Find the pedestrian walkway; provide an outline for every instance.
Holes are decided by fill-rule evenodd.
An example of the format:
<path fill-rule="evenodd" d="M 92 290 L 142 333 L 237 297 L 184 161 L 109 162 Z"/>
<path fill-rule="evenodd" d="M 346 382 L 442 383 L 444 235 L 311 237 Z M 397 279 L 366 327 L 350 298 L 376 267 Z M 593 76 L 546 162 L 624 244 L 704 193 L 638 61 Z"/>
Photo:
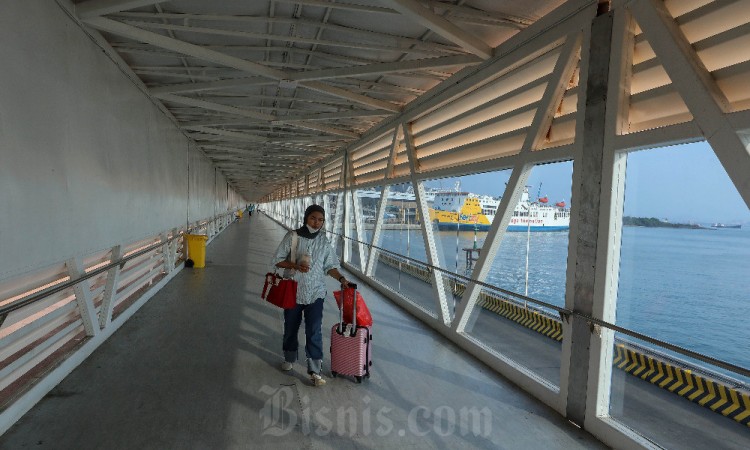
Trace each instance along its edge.
<path fill-rule="evenodd" d="M 184 269 L 74 372 L 0 438 L 0 448 L 81 449 L 181 449 L 304 448 L 317 449 L 374 448 L 509 449 L 548 448 L 561 449 L 606 448 L 603 444 L 518 388 L 362 283 L 360 287 L 374 318 L 372 377 L 360 384 L 346 378 L 331 378 L 326 359 L 323 372 L 329 383 L 323 387 L 310 386 L 303 360 L 288 374 L 280 370 L 282 311 L 260 300 L 260 292 L 271 255 L 286 230 L 262 214 L 254 214 L 231 225 L 208 246 L 206 269 Z M 330 329 L 338 318 L 331 294 L 324 315 L 324 349 L 329 347 Z M 329 290 L 336 289 L 336 281 L 329 279 Z"/>

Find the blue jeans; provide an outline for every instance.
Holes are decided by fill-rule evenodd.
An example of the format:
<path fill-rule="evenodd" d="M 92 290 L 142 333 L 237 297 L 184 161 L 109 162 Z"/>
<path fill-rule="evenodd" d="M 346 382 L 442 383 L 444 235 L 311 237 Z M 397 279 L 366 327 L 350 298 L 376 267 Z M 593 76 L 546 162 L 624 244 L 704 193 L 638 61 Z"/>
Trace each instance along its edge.
<path fill-rule="evenodd" d="M 323 354 L 322 331 L 322 318 L 324 299 L 320 298 L 308 305 L 303 305 L 297 304 L 294 308 L 284 310 L 284 325 L 283 348 L 285 361 L 293 363 L 298 359 L 298 331 L 304 315 L 306 340 L 305 347 L 305 351 L 307 359 L 308 373 L 320 373 L 321 369 Z"/>

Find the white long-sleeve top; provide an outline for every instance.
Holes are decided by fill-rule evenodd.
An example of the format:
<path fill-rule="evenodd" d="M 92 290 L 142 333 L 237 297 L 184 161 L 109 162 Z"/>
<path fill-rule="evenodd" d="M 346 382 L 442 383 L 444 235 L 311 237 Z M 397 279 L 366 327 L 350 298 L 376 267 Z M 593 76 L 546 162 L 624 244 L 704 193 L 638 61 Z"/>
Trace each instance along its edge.
<path fill-rule="evenodd" d="M 310 304 L 319 298 L 325 298 L 327 292 L 325 277 L 330 269 L 339 269 L 340 262 L 326 236 L 323 234 L 314 239 L 310 239 L 298 236 L 298 240 L 296 256 L 296 262 L 299 263 L 300 257 L 307 251 L 311 256 L 311 267 L 309 272 L 305 273 L 296 270 L 291 278 L 298 282 L 297 295 L 297 304 Z M 282 261 L 287 260 L 290 254 L 292 237 L 296 231 L 290 231 L 284 237 L 278 247 L 272 261 L 272 265 L 276 270 L 276 264 Z"/>

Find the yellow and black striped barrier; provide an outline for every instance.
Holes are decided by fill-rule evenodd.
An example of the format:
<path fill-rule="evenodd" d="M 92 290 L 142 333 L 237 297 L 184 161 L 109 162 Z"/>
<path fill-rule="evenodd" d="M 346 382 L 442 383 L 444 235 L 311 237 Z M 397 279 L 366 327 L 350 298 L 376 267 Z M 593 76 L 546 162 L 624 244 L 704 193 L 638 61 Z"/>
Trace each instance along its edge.
<path fill-rule="evenodd" d="M 506 300 L 495 297 L 482 293 L 480 297 L 482 307 L 497 314 L 507 318 L 557 341 L 562 341 L 562 327 L 560 322 L 537 312 L 523 307 Z"/>
<path fill-rule="evenodd" d="M 750 394 L 695 373 L 691 371 L 648 355 L 636 351 L 623 344 L 616 344 L 613 364 L 620 369 L 662 388 L 743 424 L 750 427 Z"/>
<path fill-rule="evenodd" d="M 613 365 L 624 371 L 709 409 L 750 427 L 750 393 L 724 384 L 675 365 L 654 356 L 650 356 L 630 348 L 625 344 L 616 344 Z M 506 299 L 482 291 L 479 298 L 479 304 L 486 309 L 557 341 L 562 342 L 562 325 L 560 321 Z M 431 282 L 429 269 L 382 254 L 378 258 L 383 262 L 425 282 Z M 450 288 L 454 295 L 462 295 L 466 286 L 455 280 L 450 280 Z"/>

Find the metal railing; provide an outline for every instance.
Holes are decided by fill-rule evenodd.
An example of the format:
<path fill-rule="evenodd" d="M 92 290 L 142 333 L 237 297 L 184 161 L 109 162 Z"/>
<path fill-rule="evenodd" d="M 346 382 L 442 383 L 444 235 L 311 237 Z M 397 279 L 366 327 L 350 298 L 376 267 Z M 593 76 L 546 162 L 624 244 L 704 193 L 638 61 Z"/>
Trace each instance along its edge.
<path fill-rule="evenodd" d="M 496 292 L 502 293 L 557 312 L 562 320 L 568 322 L 571 316 L 573 316 L 586 321 L 593 329 L 594 325 L 606 328 L 671 351 L 684 356 L 708 363 L 745 377 L 750 377 L 750 369 L 672 344 L 668 342 L 595 318 L 591 316 L 530 297 L 450 271 L 410 257 L 402 255 L 378 246 L 330 231 L 324 230 L 325 232 L 350 241 L 354 243 L 363 244 L 369 248 L 383 252 L 423 267 L 443 273 L 452 278 L 483 287 Z M 290 229 L 283 222 L 267 214 L 271 218 L 286 228 Z M 287 215 L 282 218 L 291 219 Z"/>
<path fill-rule="evenodd" d="M 113 268 L 119 266 L 121 270 L 127 262 L 161 247 L 172 242 L 173 240 L 182 238 L 183 234 L 179 234 L 170 238 L 165 241 L 161 241 L 153 245 L 123 257 L 116 261 L 111 262 L 92 271 L 86 273 L 77 278 L 64 282 L 17 300 L 8 305 L 0 308 L 0 326 L 9 312 L 17 310 L 41 300 L 49 296 L 73 287 L 79 283 L 95 277 Z"/>
<path fill-rule="evenodd" d="M 179 243 L 187 232 L 206 232 L 210 239 L 231 224 L 229 217 L 233 212 L 226 212 L 209 219 L 205 219 L 189 224 L 181 229 L 177 227 L 142 239 L 64 261 L 60 261 L 46 268 L 7 280 L 1 284 L 4 299 L 0 303 L 0 350 L 4 356 L 0 368 L 0 410 L 5 411 L 48 374 L 49 369 L 74 356 L 74 350 L 93 340 L 99 344 L 98 336 L 108 336 L 112 331 L 111 323 L 124 314 L 129 317 L 132 306 L 149 293 L 154 286 L 174 272 L 184 259 L 182 247 Z M 24 378 L 30 372 L 33 376 Z"/>

